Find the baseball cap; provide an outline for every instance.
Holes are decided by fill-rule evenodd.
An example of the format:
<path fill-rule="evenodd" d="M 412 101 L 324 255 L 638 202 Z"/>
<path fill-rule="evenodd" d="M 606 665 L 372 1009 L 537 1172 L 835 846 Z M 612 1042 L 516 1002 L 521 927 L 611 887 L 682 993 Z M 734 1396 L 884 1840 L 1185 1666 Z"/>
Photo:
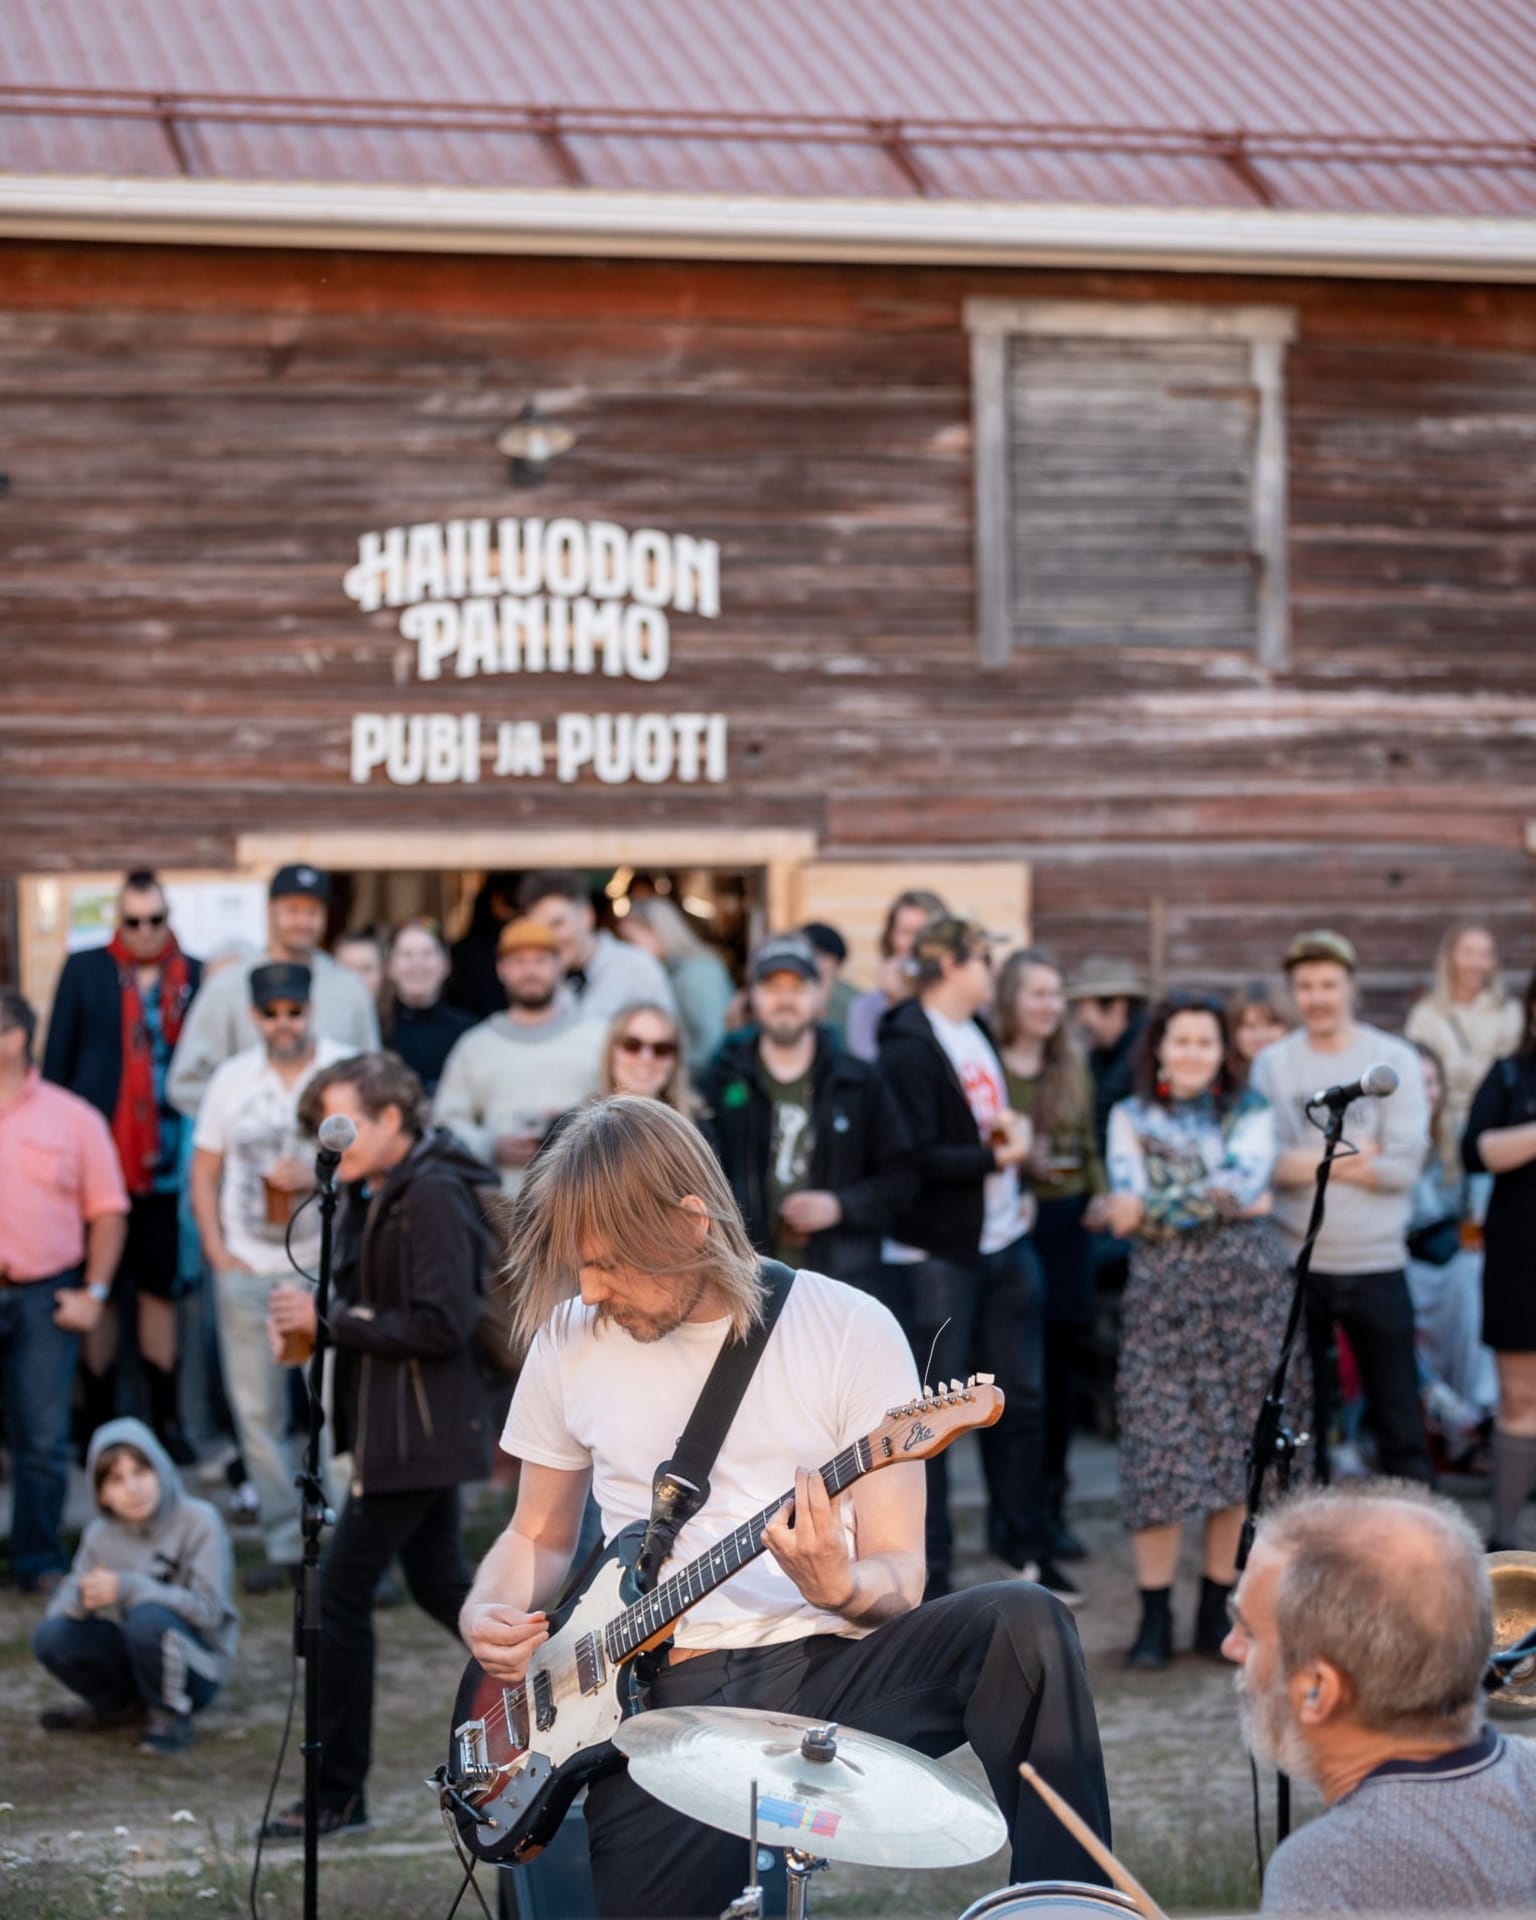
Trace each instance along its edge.
<path fill-rule="evenodd" d="M 1328 929 L 1315 929 L 1297 935 L 1287 948 L 1283 961 L 1283 968 L 1288 973 L 1296 966 L 1311 962 L 1337 963 L 1352 974 L 1358 969 L 1357 955 L 1352 943 L 1343 935 Z"/>
<path fill-rule="evenodd" d="M 499 935 L 496 950 L 499 957 L 515 950 L 540 949 L 553 952 L 558 948 L 558 942 L 554 931 L 542 922 L 526 915 L 508 922 Z"/>
<path fill-rule="evenodd" d="M 812 983 L 819 983 L 820 975 L 815 951 L 808 940 L 798 933 L 787 933 L 766 938 L 752 954 L 750 977 L 753 983 L 762 982 L 777 972 L 792 972 Z"/>
<path fill-rule="evenodd" d="M 252 969 L 249 982 L 251 1003 L 260 1008 L 281 999 L 307 1004 L 311 998 L 312 977 L 310 968 L 302 963 L 286 962 L 269 962 Z"/>
<path fill-rule="evenodd" d="M 331 889 L 329 876 L 312 866 L 304 864 L 293 864 L 281 867 L 270 882 L 269 899 L 296 896 L 308 896 L 330 905 Z"/>

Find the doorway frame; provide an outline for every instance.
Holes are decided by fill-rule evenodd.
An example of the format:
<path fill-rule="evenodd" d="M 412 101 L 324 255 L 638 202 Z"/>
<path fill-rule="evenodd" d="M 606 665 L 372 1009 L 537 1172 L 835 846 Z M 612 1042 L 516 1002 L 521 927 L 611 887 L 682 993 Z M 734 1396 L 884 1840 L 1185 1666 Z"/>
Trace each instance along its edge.
<path fill-rule="evenodd" d="M 235 864 L 238 872 L 267 879 L 283 864 L 302 860 L 325 871 L 531 870 L 602 867 L 758 869 L 765 873 L 765 904 L 770 926 L 793 925 L 799 870 L 819 852 L 819 838 L 813 830 L 706 827 L 600 827 L 591 828 L 479 830 L 310 829 L 297 832 L 240 834 L 236 839 Z"/>

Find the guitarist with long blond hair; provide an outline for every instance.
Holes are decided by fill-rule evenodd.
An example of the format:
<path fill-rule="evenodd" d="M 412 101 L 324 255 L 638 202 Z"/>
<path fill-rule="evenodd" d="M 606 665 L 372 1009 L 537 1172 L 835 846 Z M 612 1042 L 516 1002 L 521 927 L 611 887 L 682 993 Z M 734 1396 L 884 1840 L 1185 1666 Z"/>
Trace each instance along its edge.
<path fill-rule="evenodd" d="M 1020 1580 L 973 1588 L 924 1605 L 924 1472 L 913 1459 L 864 1475 L 834 1498 L 813 1463 L 837 1455 L 917 1391 L 910 1350 L 894 1318 L 869 1295 L 810 1271 L 798 1272 L 708 1475 L 709 1496 L 677 1536 L 669 1569 L 711 1551 L 792 1486 L 795 1491 L 764 1528 L 761 1547 L 680 1616 L 651 1685 L 650 1706 L 710 1705 L 773 1709 L 838 1721 L 939 1756 L 968 1741 L 981 1759 L 1012 1835 L 1015 1878 L 1100 1880 L 1097 1868 L 1018 1779 L 1027 1757 L 1106 1841 L 1110 1821 L 1097 1725 L 1072 1617 L 1045 1590 Z M 701 1134 L 682 1116 L 651 1100 L 619 1096 L 578 1113 L 533 1167 L 520 1199 L 511 1257 L 518 1334 L 528 1351 L 501 1445 L 521 1463 L 515 1513 L 480 1567 L 459 1621 L 466 1644 L 509 1699 L 550 1636 L 549 1608 L 570 1566 L 590 1485 L 608 1540 L 651 1514 L 653 1473 L 672 1453 L 722 1346 L 745 1337 L 762 1316 L 768 1289 L 731 1194 Z M 599 1912 L 607 1917 L 717 1913 L 740 1891 L 742 1842 L 675 1813 L 638 1788 L 620 1765 L 589 1782 L 586 1817 Z"/>

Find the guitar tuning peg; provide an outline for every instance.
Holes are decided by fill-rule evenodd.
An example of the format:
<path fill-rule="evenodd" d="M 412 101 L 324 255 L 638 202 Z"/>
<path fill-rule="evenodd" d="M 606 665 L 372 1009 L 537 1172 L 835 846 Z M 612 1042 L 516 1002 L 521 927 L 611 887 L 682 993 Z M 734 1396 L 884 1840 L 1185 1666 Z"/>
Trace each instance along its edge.
<path fill-rule="evenodd" d="M 956 1394 L 960 1393 L 964 1390 L 961 1381 L 957 1379 L 951 1379 L 949 1386 L 950 1393 Z"/>
<path fill-rule="evenodd" d="M 995 1382 L 995 1377 L 992 1373 L 978 1372 L 973 1377 L 974 1384 L 978 1386 L 992 1386 Z"/>
<path fill-rule="evenodd" d="M 931 1401 L 934 1397 L 933 1390 L 930 1385 L 924 1384 L 922 1391 L 922 1398 L 926 1401 Z"/>

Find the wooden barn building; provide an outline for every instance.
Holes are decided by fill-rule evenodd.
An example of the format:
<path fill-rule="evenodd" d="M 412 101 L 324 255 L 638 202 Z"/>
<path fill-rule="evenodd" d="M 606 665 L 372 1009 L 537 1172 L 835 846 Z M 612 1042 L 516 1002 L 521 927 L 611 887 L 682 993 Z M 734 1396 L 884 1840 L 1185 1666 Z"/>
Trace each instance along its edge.
<path fill-rule="evenodd" d="M 1356 938 L 1378 1012 L 1400 1009 L 1453 915 L 1484 918 L 1515 969 L 1536 958 L 1536 147 L 1536 44 L 1526 0 L 1437 9 L 1419 0 L 777 0 L 426 0 L 125 10 L 101 0 L 14 0 L 0 56 L 0 894 L 10 963 L 41 1000 L 114 873 L 145 864 L 217 895 L 303 856 L 338 872 L 353 919 L 465 896 L 484 871 L 560 864 L 661 877 L 729 928 L 816 916 L 845 926 L 864 966 L 887 897 L 916 882 L 1062 952 L 1135 958 L 1164 978 L 1229 983 L 1271 968 L 1292 929 L 1330 922 Z"/>

